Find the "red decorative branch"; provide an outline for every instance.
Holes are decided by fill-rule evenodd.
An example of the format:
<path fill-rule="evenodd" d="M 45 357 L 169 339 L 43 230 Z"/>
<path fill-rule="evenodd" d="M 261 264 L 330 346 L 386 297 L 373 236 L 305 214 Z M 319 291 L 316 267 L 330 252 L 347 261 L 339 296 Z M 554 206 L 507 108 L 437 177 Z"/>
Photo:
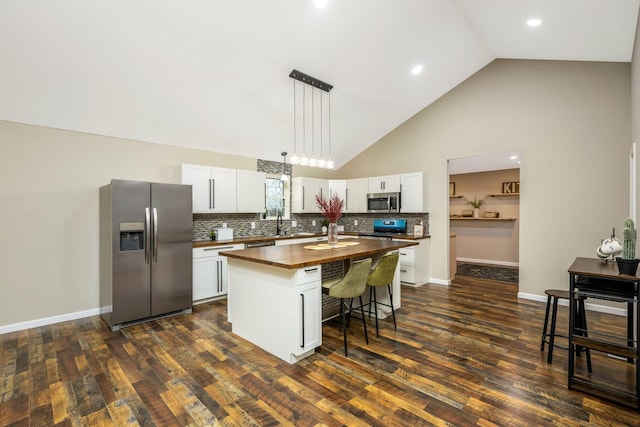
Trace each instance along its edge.
<path fill-rule="evenodd" d="M 342 211 L 344 203 L 342 199 L 335 193 L 328 201 L 323 195 L 316 195 L 316 204 L 320 209 L 322 213 L 327 219 L 331 223 L 335 223 L 342 215 Z"/>

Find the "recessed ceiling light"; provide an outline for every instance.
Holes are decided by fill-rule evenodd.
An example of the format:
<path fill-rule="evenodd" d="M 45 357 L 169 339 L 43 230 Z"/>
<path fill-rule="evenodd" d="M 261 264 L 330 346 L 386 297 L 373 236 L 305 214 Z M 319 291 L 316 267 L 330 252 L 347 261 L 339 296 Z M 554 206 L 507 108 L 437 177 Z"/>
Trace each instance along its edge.
<path fill-rule="evenodd" d="M 411 72 L 413 75 L 417 75 L 421 73 L 423 69 L 423 66 L 421 65 L 417 65 L 412 68 Z"/>
<path fill-rule="evenodd" d="M 511 155 L 510 158 L 511 160 L 515 160 L 519 158 L 518 157 L 517 155 Z"/>
<path fill-rule="evenodd" d="M 319 8 L 323 8 L 328 4 L 328 0 L 314 0 L 313 2 L 315 7 L 321 9 Z"/>
<path fill-rule="evenodd" d="M 537 27 L 541 25 L 542 23 L 542 21 L 540 19 L 536 18 L 532 18 L 527 20 L 527 25 L 531 27 Z"/>

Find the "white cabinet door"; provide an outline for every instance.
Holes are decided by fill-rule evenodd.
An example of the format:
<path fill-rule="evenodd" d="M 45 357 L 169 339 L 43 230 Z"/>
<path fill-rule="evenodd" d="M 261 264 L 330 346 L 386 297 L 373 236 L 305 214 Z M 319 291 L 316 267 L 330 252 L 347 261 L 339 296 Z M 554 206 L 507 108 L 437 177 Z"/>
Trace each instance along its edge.
<path fill-rule="evenodd" d="M 350 213 L 367 213 L 367 200 L 366 200 L 369 184 L 369 178 L 360 178 L 358 179 L 352 179 L 346 180 L 345 199 L 345 212 Z"/>
<path fill-rule="evenodd" d="M 212 168 L 212 182 L 213 187 L 212 198 L 212 213 L 236 213 L 236 169 Z"/>
<path fill-rule="evenodd" d="M 182 184 L 188 185 L 192 185 L 192 213 L 236 213 L 236 169 L 215 168 L 200 165 L 182 164 Z"/>
<path fill-rule="evenodd" d="M 218 279 L 219 274 L 218 269 L 219 264 L 218 262 L 219 256 L 207 256 L 196 258 L 194 252 L 193 265 L 193 301 L 196 301 L 215 297 L 219 288 Z"/>
<path fill-rule="evenodd" d="M 257 172 L 245 170 L 237 170 L 237 193 L 236 197 L 237 203 L 237 213 L 252 213 L 265 211 L 265 188 L 266 174 L 262 172 Z"/>
<path fill-rule="evenodd" d="M 346 180 L 329 180 L 329 186 L 330 194 L 331 196 L 336 195 L 341 198 L 346 202 Z"/>
<path fill-rule="evenodd" d="M 319 180 L 314 178 L 296 177 L 292 179 L 292 212 L 297 213 L 317 213 L 319 210 L 315 202 L 315 196 L 320 192 Z"/>
<path fill-rule="evenodd" d="M 414 247 L 407 247 L 399 249 L 400 276 L 400 280 L 403 282 L 415 284 L 416 283 L 415 274 L 415 252 Z"/>
<path fill-rule="evenodd" d="M 197 301 L 226 295 L 228 291 L 228 277 L 227 258 L 219 255 L 219 251 L 225 251 L 243 249 L 244 244 L 235 244 L 237 245 L 219 246 L 193 249 L 193 301 Z"/>
<path fill-rule="evenodd" d="M 318 188 L 316 194 L 321 195 L 328 199 L 331 197 L 330 184 L 329 180 L 318 179 Z M 314 196 L 314 206 L 315 204 L 315 194 Z M 316 210 L 319 212 L 319 209 Z"/>
<path fill-rule="evenodd" d="M 184 164 L 182 166 L 182 175 L 181 180 L 183 184 L 192 186 L 192 213 L 212 213 L 211 194 L 212 190 L 211 175 L 211 168 L 207 166 Z"/>
<path fill-rule="evenodd" d="M 296 286 L 296 299 L 298 300 L 297 307 L 298 306 L 296 323 L 297 327 L 297 348 L 294 354 L 300 354 L 313 349 L 321 345 L 322 341 L 322 327 L 321 320 L 322 316 L 321 289 L 321 284 L 319 281 L 302 285 Z"/>
<path fill-rule="evenodd" d="M 424 176 L 422 172 L 416 172 L 418 173 L 403 174 L 400 176 L 401 182 L 401 212 L 408 213 L 417 213 L 428 212 L 428 192 L 427 194 L 428 183 L 424 181 Z"/>
<path fill-rule="evenodd" d="M 369 177 L 369 193 L 377 193 L 400 192 L 400 175 L 391 175 L 387 176 Z"/>

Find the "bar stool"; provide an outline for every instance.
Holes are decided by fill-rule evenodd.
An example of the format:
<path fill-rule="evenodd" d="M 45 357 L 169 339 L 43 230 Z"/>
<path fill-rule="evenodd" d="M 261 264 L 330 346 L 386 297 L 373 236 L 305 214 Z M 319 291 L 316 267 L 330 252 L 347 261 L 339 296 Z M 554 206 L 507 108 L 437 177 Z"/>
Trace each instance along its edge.
<path fill-rule="evenodd" d="M 340 327 L 343 333 L 344 347 L 345 356 L 347 356 L 347 329 L 353 308 L 353 299 L 358 296 L 360 306 L 366 343 L 368 344 L 368 338 L 362 298 L 366 288 L 367 280 L 371 266 L 372 259 L 370 258 L 354 261 L 349 268 L 344 277 L 321 282 L 323 293 L 340 300 Z M 347 311 L 349 316 L 347 321 Z M 345 303 L 349 300 L 348 304 Z"/>
<path fill-rule="evenodd" d="M 368 315 L 371 316 L 371 307 L 373 302 L 376 330 L 376 336 L 379 337 L 379 331 L 377 311 L 378 303 L 391 308 L 394 326 L 394 329 L 397 329 L 395 311 L 394 311 L 391 285 L 394 277 L 399 258 L 399 252 L 389 253 L 381 257 L 378 263 L 371 270 L 367 280 L 367 284 L 370 288 L 368 308 Z M 389 298 L 389 304 L 383 303 L 377 301 L 376 288 L 380 286 L 386 286 Z"/>
<path fill-rule="evenodd" d="M 544 291 L 547 297 L 544 325 L 542 334 L 540 351 L 544 351 L 545 343 L 549 345 L 547 360 L 548 365 L 552 363 L 553 348 L 556 347 L 565 350 L 569 348 L 555 344 L 555 337 L 569 338 L 565 335 L 555 334 L 558 304 L 558 300 L 563 299 L 570 300 L 570 295 L 568 291 L 564 290 L 549 289 Z M 576 306 L 574 311 L 576 317 L 574 320 L 575 328 L 580 331 L 582 335 L 587 336 L 587 325 L 584 301 L 587 297 L 580 295 L 575 295 L 574 299 Z M 578 357 L 582 351 L 586 351 L 587 359 L 588 371 L 592 373 L 591 359 L 589 350 L 581 347 L 576 347 Z M 550 307 L 553 306 L 552 312 L 551 323 L 549 333 L 547 331 Z"/>

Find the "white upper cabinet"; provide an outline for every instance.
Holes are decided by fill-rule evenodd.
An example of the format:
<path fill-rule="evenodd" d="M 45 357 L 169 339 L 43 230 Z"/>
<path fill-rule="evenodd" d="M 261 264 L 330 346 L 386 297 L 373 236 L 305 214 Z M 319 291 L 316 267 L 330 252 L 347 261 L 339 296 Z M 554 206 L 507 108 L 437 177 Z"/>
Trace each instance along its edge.
<path fill-rule="evenodd" d="M 379 193 L 400 192 L 400 175 L 391 175 L 387 176 L 369 177 L 368 193 Z"/>
<path fill-rule="evenodd" d="M 401 208 L 400 212 L 405 213 L 421 213 L 430 211 L 429 210 L 428 182 L 422 172 L 404 174 L 400 175 L 401 187 Z"/>
<path fill-rule="evenodd" d="M 337 195 L 344 200 L 345 199 L 346 191 L 346 180 L 342 179 L 339 179 L 335 180 L 329 180 L 329 184 L 330 194 L 332 197 L 334 194 Z"/>
<path fill-rule="evenodd" d="M 292 212 L 297 213 L 319 213 L 320 211 L 316 204 L 315 196 L 320 194 L 330 198 L 329 181 L 315 178 L 297 177 L 292 178 Z"/>
<path fill-rule="evenodd" d="M 236 200 L 238 213 L 252 213 L 265 211 L 265 188 L 266 174 L 263 172 L 258 172 L 246 170 L 237 170 L 237 193 Z"/>
<path fill-rule="evenodd" d="M 193 213 L 232 213 L 236 212 L 236 173 L 235 169 L 218 168 L 200 165 L 182 164 L 182 183 L 188 185 L 192 185 L 192 189 L 193 205 L 192 209 Z"/>
<path fill-rule="evenodd" d="M 357 179 L 350 179 L 346 180 L 345 199 L 345 212 L 350 213 L 367 213 L 367 196 L 369 184 L 369 178 L 359 178 Z"/>

